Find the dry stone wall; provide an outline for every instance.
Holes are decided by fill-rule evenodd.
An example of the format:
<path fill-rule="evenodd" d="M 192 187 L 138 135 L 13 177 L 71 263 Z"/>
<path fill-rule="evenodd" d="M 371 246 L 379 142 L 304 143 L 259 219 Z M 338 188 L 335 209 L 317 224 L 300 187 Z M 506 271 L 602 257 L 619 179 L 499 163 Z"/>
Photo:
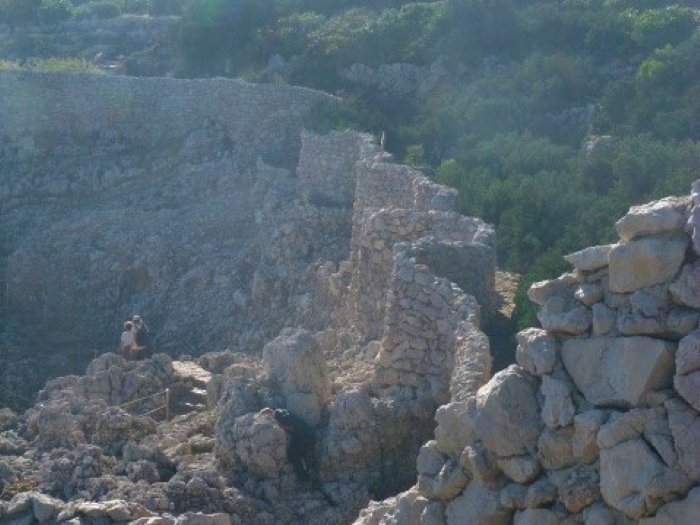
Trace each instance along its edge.
<path fill-rule="evenodd" d="M 574 270 L 553 280 L 534 283 L 528 297 L 539 306 L 538 316 L 543 328 L 530 328 L 518 333 L 517 364 L 495 374 L 483 387 L 438 409 L 435 436 L 423 446 L 417 459 L 418 481 L 409 491 L 387 501 L 375 503 L 363 511 L 356 524 L 455 524 L 470 523 L 625 524 L 629 523 L 690 525 L 698 521 L 700 437 L 698 390 L 700 340 L 698 328 L 698 217 L 700 182 L 696 182 L 691 198 L 669 198 L 633 208 L 615 224 L 620 239 L 616 244 L 587 248 L 566 257 Z"/>
<path fill-rule="evenodd" d="M 109 353 L 92 362 L 85 377 L 68 376 L 49 383 L 26 418 L 8 419 L 12 433 L 0 438 L 0 447 L 14 452 L 6 464 L 13 477 L 35 475 L 43 492 L 70 500 L 64 504 L 53 502 L 44 511 L 57 519 L 92 517 L 105 523 L 120 521 L 113 516 L 148 516 L 169 523 L 227 522 L 238 523 L 349 523 L 370 498 L 381 498 L 407 488 L 415 479 L 415 456 L 434 432 L 442 437 L 433 459 L 462 451 L 474 431 L 464 414 L 492 371 L 488 339 L 479 327 L 494 305 L 495 240 L 493 226 L 455 213 L 456 192 L 433 183 L 409 167 L 395 165 L 366 135 L 344 132 L 321 136 L 300 130 L 304 112 L 324 95 L 291 89 L 275 94 L 266 108 L 232 108 L 210 115 L 210 102 L 187 110 L 187 118 L 200 114 L 193 129 L 173 114 L 179 104 L 163 102 L 155 122 L 118 116 L 109 137 L 127 137 L 115 151 L 98 149 L 94 158 L 83 144 L 117 108 L 111 94 L 170 87 L 194 104 L 191 93 L 206 94 L 205 83 L 130 79 L 106 86 L 106 108 L 89 96 L 85 107 L 95 109 L 93 129 L 83 120 L 70 125 L 66 147 L 57 136 L 60 125 L 32 119 L 14 129 L 4 128 L 7 164 L 33 181 L 3 217 L 16 227 L 6 267 L 14 319 L 42 327 L 52 342 L 60 340 L 48 330 L 57 320 L 79 319 L 93 308 L 101 317 L 87 317 L 77 333 L 89 334 L 99 323 L 138 309 L 156 330 L 158 344 L 171 352 L 219 348 L 225 341 L 254 354 L 208 353 L 197 362 L 204 368 L 185 380 L 182 371 L 199 369 L 194 363 L 173 362 L 165 353 L 135 365 Z M 72 161 L 101 169 L 122 158 L 133 164 L 134 178 L 77 199 L 68 186 L 53 200 L 40 197 L 36 222 L 27 219 L 27 197 L 46 182 L 33 176 L 68 147 L 81 148 Z M 287 408 L 316 431 L 317 478 L 307 485 L 293 466 L 290 437 L 263 407 Z M 184 417 L 153 426 L 154 402 L 141 400 L 167 387 L 178 396 Z M 423 479 L 431 494 L 456 494 L 469 481 L 454 458 L 435 480 Z M 0 518 L 34 520 L 40 495 L 19 494 L 9 504 L 0 504 Z M 78 85 L 77 77 L 38 77 L 39 84 L 58 85 L 59 100 Z M 237 92 L 229 98 L 243 106 L 247 85 L 215 81 L 211 87 Z M 136 254 L 119 251 L 132 234 L 140 244 Z M 18 122 L 21 97 L 4 102 Z M 55 117 L 64 119 L 78 109 L 71 100 Z M 206 388 L 206 410 L 189 402 Z M 6 86 L 17 87 L 26 77 L 10 76 Z M 528 390 L 534 381 L 523 378 L 516 391 Z M 70 161 L 57 174 L 68 181 Z M 24 185 L 10 175 L 11 192 Z M 153 201 L 129 190 L 138 185 Z M 168 114 L 175 122 L 160 135 Z M 35 454 L 25 463 L 15 452 Z M 19 155 L 21 143 L 28 147 L 28 157 Z M 139 164 L 153 151 L 152 164 Z M 161 184 L 169 198 L 163 207 Z M 55 278 L 57 266 L 69 271 Z M 532 435 L 523 446 L 530 452 Z M 246 120 L 250 110 L 259 120 Z"/>

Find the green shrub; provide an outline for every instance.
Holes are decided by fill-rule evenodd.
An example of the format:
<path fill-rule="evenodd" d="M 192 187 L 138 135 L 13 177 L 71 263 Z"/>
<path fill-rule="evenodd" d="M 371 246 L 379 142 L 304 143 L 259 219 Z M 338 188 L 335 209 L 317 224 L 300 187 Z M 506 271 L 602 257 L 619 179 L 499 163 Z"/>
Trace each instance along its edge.
<path fill-rule="evenodd" d="M 69 58 L 50 58 L 43 59 L 33 64 L 30 69 L 39 72 L 64 73 L 68 72 L 75 73 L 103 74 L 103 72 L 99 67 L 94 64 L 83 59 Z"/>
<path fill-rule="evenodd" d="M 75 18 L 81 19 L 96 18 L 105 19 L 110 18 L 114 18 L 120 15 L 122 11 L 119 3 L 115 1 L 105 0 L 95 0 L 79 6 L 75 9 L 74 14 Z"/>
<path fill-rule="evenodd" d="M 38 16 L 39 8 L 41 4 L 41 0 L 0 0 L 0 23 L 5 23 L 11 26 L 19 26 L 34 23 L 38 21 Z"/>
<path fill-rule="evenodd" d="M 50 24 L 69 19 L 73 16 L 73 5 L 70 0 L 42 0 L 38 13 L 41 22 Z"/>

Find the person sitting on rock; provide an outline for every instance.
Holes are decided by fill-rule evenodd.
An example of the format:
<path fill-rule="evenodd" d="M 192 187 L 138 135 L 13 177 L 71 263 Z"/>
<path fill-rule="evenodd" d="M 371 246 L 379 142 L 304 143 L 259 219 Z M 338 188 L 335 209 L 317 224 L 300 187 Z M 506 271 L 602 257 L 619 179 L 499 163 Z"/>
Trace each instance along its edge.
<path fill-rule="evenodd" d="M 145 359 L 152 351 L 152 346 L 149 328 L 139 315 L 133 315 L 132 317 L 134 336 L 133 359 Z"/>
<path fill-rule="evenodd" d="M 132 350 L 134 343 L 134 336 L 133 325 L 132 321 L 126 321 L 124 324 L 124 330 L 121 335 L 118 353 L 126 359 L 131 359 Z"/>
<path fill-rule="evenodd" d="M 288 437 L 287 444 L 287 455 L 289 460 L 293 466 L 298 479 L 304 483 L 318 481 L 311 478 L 317 474 L 315 456 L 315 431 L 311 426 L 300 418 L 292 414 L 288 410 L 280 409 L 265 408 L 259 413 L 262 415 L 272 415 L 280 426 L 286 433 Z"/>

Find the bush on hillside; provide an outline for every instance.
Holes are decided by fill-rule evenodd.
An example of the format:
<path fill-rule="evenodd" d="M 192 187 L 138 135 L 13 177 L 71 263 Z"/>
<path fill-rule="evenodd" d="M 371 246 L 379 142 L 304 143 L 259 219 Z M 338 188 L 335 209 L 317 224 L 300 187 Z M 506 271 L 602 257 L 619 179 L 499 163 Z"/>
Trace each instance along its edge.
<path fill-rule="evenodd" d="M 76 19 L 87 19 L 94 18 L 103 19 L 114 18 L 120 16 L 122 11 L 119 2 L 108 0 L 94 0 L 79 6 L 75 8 L 74 15 Z"/>
<path fill-rule="evenodd" d="M 49 24 L 60 22 L 69 19 L 73 16 L 73 5 L 70 0 L 42 0 L 41 4 L 38 11 L 38 15 L 41 22 Z"/>

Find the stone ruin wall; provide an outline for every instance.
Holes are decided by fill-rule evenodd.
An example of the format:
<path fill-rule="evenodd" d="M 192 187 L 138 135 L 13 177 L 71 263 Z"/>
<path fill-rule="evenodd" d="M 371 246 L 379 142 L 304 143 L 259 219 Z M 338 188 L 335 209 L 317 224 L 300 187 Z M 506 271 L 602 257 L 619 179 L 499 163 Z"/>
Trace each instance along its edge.
<path fill-rule="evenodd" d="M 262 406 L 285 406 L 319 428 L 322 479 L 329 495 L 345 504 L 308 523 L 345 523 L 369 498 L 393 494 L 409 485 L 415 475 L 414 459 L 422 443 L 433 434 L 435 408 L 450 399 L 470 399 L 490 376 L 489 341 L 480 329 L 481 315 L 488 315 L 494 300 L 495 242 L 493 228 L 477 219 L 465 218 L 455 212 L 456 194 L 432 183 L 413 169 L 392 164 L 367 135 L 337 131 L 324 136 L 301 132 L 298 166 L 290 167 L 288 158 L 278 166 L 261 154 L 255 159 L 247 152 L 247 172 L 232 182 L 239 183 L 250 177 L 256 209 L 250 215 L 256 227 L 248 242 L 258 242 L 265 248 L 245 262 L 251 267 L 248 287 L 228 288 L 227 300 L 250 313 L 251 326 L 233 327 L 255 333 L 259 340 L 272 339 L 281 325 L 304 326 L 312 330 L 287 329 L 265 346 L 260 359 L 207 354 L 199 362 L 214 374 L 208 388 L 208 406 L 216 414 L 214 459 L 229 472 L 234 485 L 259 498 L 293 498 L 297 489 L 284 453 L 284 437 L 256 413 Z M 54 380 L 41 395 L 42 403 L 29 412 L 41 420 L 67 410 L 89 422 L 91 410 L 102 410 L 100 403 L 117 404 L 143 395 L 172 381 L 173 371 L 165 355 L 134 371 L 107 353 L 91 365 L 86 376 Z M 79 447 L 90 439 L 91 429 L 65 420 L 68 437 L 52 425 L 37 429 L 36 444 L 45 448 L 66 443 Z M 150 508 L 162 503 L 178 510 L 183 501 L 173 500 L 167 488 L 154 485 L 144 493 L 129 492 L 130 488 L 111 490 L 111 497 L 127 495 Z M 206 510 L 231 510 L 226 493 L 219 502 L 206 499 Z M 207 285 L 213 289 L 227 287 L 227 275 L 219 273 Z M 238 161 L 233 154 L 206 168 L 210 170 Z M 206 287 L 209 317 L 217 314 Z M 261 450 L 258 440 L 267 431 L 271 432 Z M 186 288 L 182 291 L 193 301 L 197 292 Z M 82 495 L 91 493 L 88 475 Z M 83 400 L 77 404 L 66 407 L 66 399 Z M 277 459 L 272 467 L 268 453 Z"/>
<path fill-rule="evenodd" d="M 615 224 L 620 240 L 614 244 L 587 248 L 565 257 L 574 270 L 553 280 L 533 284 L 528 297 L 539 306 L 538 316 L 543 328 L 529 328 L 518 334 L 517 363 L 501 371 L 475 392 L 440 407 L 436 415 L 437 426 L 433 438 L 423 446 L 417 460 L 417 482 L 410 490 L 388 500 L 370 504 L 355 524 L 408 525 L 482 523 L 496 524 L 609 525 L 689 525 L 697 523 L 700 512 L 700 370 L 700 180 L 694 184 L 692 198 L 669 198 L 633 208 Z"/>

